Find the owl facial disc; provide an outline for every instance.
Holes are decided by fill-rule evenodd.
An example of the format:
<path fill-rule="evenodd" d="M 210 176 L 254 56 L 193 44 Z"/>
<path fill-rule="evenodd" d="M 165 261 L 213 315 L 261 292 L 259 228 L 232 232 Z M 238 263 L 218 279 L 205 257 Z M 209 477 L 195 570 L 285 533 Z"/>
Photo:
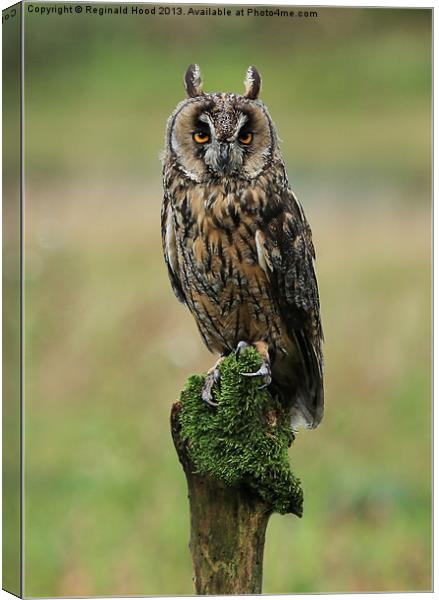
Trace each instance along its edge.
<path fill-rule="evenodd" d="M 188 98 L 180 103 L 168 121 L 167 138 L 167 149 L 171 152 L 185 174 L 191 179 L 198 182 L 221 178 L 251 179 L 261 173 L 269 164 L 277 150 L 277 139 L 274 126 L 266 108 L 257 98 L 261 87 L 261 78 L 255 67 L 248 67 L 245 80 L 245 91 L 243 95 L 231 93 L 204 93 L 201 73 L 198 65 L 193 64 L 188 67 L 184 77 L 185 87 Z"/>

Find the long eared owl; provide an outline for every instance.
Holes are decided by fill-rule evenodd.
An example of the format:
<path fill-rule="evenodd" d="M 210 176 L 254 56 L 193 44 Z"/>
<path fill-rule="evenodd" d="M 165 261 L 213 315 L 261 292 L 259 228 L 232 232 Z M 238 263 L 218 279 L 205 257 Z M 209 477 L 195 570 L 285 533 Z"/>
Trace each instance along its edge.
<path fill-rule="evenodd" d="M 162 238 L 164 255 L 173 289 L 178 299 L 189 307 L 207 348 L 223 357 L 251 345 L 261 354 L 262 364 L 258 372 L 241 374 L 260 377 L 261 383 L 290 408 L 293 428 L 318 426 L 323 414 L 323 383 L 322 332 L 318 290 L 314 267 L 315 254 L 310 229 L 301 206 L 290 188 L 274 124 L 265 105 L 257 99 L 262 81 L 255 67 L 249 67 L 246 75 L 244 96 L 231 93 L 204 93 L 198 65 L 190 65 L 185 75 L 187 98 L 178 105 L 168 120 L 163 165 L 164 199 L 162 209 Z M 219 376 L 219 360 L 208 374 L 202 396 L 210 404 L 214 405 L 214 386 Z"/>

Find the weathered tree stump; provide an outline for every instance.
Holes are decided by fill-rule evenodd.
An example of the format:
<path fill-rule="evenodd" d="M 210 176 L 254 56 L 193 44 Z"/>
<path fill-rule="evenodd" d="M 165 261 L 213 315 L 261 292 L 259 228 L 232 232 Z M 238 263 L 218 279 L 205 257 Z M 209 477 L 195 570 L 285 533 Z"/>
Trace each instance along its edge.
<path fill-rule="evenodd" d="M 288 411 L 272 398 L 269 393 L 258 389 L 259 382 L 242 377 L 239 372 L 249 372 L 258 368 L 260 360 L 256 352 L 248 350 L 238 362 L 232 354 L 221 365 L 221 388 L 216 391 L 217 408 L 213 408 L 202 402 L 200 395 L 204 377 L 191 376 L 179 401 L 173 405 L 171 415 L 171 430 L 176 450 L 186 476 L 189 494 L 191 533 L 190 540 L 196 594 L 258 594 L 262 592 L 263 555 L 267 523 L 272 512 L 291 513 L 301 516 L 303 498 L 300 483 L 290 470 L 288 459 L 288 448 L 294 439 L 289 424 Z"/>
<path fill-rule="evenodd" d="M 269 505 L 244 488 L 230 486 L 210 476 L 197 475 L 194 471 L 194 467 L 189 459 L 179 436 L 178 414 L 182 405 L 178 402 L 173 405 L 172 417 L 174 441 L 187 479 L 191 518 L 190 548 L 192 556 L 195 590 L 197 594 L 206 594 L 210 595 L 251 593 L 258 594 L 262 592 L 262 569 L 266 527 L 272 511 Z"/>

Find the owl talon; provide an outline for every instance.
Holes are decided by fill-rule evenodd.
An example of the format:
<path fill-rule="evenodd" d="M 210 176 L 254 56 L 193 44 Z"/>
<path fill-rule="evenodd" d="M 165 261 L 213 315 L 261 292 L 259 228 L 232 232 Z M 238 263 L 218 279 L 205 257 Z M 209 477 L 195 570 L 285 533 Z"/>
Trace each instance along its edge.
<path fill-rule="evenodd" d="M 266 388 L 270 385 L 271 381 L 271 377 L 270 380 L 268 383 L 265 383 L 260 386 L 258 386 L 258 390 L 262 390 Z"/>
<path fill-rule="evenodd" d="M 243 341 L 240 341 L 237 346 L 235 350 L 235 355 L 238 360 L 240 356 L 243 351 L 250 346 L 247 342 Z"/>
<path fill-rule="evenodd" d="M 214 386 L 219 386 L 221 379 L 221 374 L 218 366 L 216 366 L 208 372 L 205 380 L 201 395 L 203 401 L 213 407 L 217 407 L 218 403 L 213 400 L 213 390 Z"/>
<path fill-rule="evenodd" d="M 239 373 L 243 376 L 248 377 L 257 377 L 259 376 L 263 378 L 264 384 L 257 389 L 263 389 L 269 386 L 272 380 L 271 375 L 271 371 L 267 362 L 263 362 L 261 366 L 258 371 L 251 373 Z"/>

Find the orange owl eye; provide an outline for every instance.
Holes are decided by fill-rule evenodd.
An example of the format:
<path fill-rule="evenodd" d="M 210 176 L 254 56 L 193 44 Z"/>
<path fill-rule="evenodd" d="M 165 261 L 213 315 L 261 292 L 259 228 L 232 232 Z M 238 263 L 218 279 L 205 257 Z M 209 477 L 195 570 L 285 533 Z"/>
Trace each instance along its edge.
<path fill-rule="evenodd" d="M 210 136 L 208 134 L 201 132 L 197 132 L 193 134 L 194 141 L 200 144 L 204 144 L 208 142 L 210 140 Z"/>
<path fill-rule="evenodd" d="M 240 143 L 246 145 L 250 144 L 253 138 L 253 134 L 250 132 L 245 132 L 240 135 L 239 138 Z"/>

